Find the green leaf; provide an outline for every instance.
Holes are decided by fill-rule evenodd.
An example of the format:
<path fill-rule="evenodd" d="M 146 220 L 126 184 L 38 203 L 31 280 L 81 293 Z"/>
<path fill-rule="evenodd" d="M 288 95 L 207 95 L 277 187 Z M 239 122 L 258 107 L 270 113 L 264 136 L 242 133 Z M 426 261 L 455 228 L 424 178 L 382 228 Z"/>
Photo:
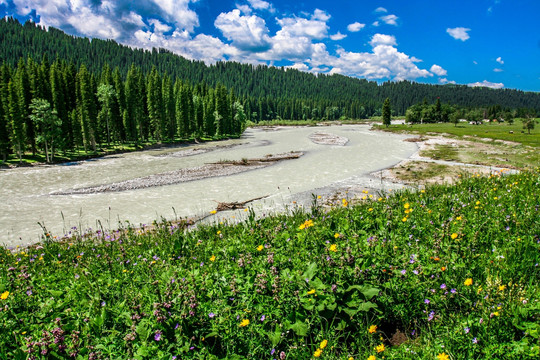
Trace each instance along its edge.
<path fill-rule="evenodd" d="M 274 332 L 268 332 L 267 335 L 273 347 L 277 346 L 280 343 L 281 339 L 281 332 L 279 327 L 277 325 L 276 328 Z"/>
<path fill-rule="evenodd" d="M 290 329 L 294 331 L 298 336 L 306 336 L 308 332 L 308 326 L 304 322 L 298 321 L 292 325 L 291 324 Z"/>
<path fill-rule="evenodd" d="M 303 277 L 304 279 L 308 278 L 307 279 L 311 280 L 317 271 L 317 264 L 315 263 L 310 263 L 307 270 L 304 272 Z"/>
<path fill-rule="evenodd" d="M 52 290 L 48 290 L 48 291 L 53 297 L 57 298 L 61 297 L 61 296 L 64 292 L 65 291 Z"/>

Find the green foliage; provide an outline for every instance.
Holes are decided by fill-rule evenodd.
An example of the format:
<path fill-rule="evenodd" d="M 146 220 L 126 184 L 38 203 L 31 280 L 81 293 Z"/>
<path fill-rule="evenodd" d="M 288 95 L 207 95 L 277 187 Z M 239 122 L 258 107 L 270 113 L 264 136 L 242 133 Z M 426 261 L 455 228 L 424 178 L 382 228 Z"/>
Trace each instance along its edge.
<path fill-rule="evenodd" d="M 431 186 L 422 191 L 404 190 L 391 195 L 371 193 L 357 206 L 343 198 L 330 210 L 319 207 L 316 196 L 310 213 L 295 207 L 290 213 L 257 219 L 250 211 L 244 223 L 203 225 L 186 232 L 183 223 L 156 223 L 152 226 L 86 234 L 82 229 L 73 229 L 72 237 L 58 241 L 46 231 L 41 244 L 28 248 L 0 249 L 0 353 L 7 358 L 106 358 L 137 358 L 170 359 L 172 355 L 185 359 L 266 357 L 283 355 L 295 359 L 310 359 L 316 350 L 328 359 L 383 357 L 390 359 L 432 359 L 443 352 L 452 358 L 531 359 L 539 356 L 539 306 L 540 246 L 538 215 L 540 171 L 519 174 L 467 177 L 455 186 Z"/>
<path fill-rule="evenodd" d="M 382 110 L 382 114 L 383 126 L 384 124 L 387 128 L 391 123 L 391 110 L 390 99 L 388 98 L 386 98 L 383 105 Z"/>

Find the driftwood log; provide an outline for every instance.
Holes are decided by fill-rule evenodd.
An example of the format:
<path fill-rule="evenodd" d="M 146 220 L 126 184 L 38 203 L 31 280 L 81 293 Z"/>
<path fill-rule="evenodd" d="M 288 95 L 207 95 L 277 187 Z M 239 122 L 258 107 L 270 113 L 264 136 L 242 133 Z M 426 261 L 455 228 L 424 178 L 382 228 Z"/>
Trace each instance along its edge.
<path fill-rule="evenodd" d="M 248 203 L 268 197 L 269 196 L 261 196 L 263 197 L 259 197 L 251 199 L 241 202 L 218 202 L 216 209 L 217 212 L 230 210 L 243 209 L 247 203 Z"/>

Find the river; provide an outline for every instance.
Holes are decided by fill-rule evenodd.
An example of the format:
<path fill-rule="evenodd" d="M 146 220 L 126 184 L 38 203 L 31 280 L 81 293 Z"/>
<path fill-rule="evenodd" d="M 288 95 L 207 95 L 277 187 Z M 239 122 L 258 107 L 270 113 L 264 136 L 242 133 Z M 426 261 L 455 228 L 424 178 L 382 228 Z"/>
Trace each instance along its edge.
<path fill-rule="evenodd" d="M 206 215 L 216 208 L 217 202 L 243 201 L 258 197 L 267 197 L 249 204 L 259 214 L 283 211 L 295 202 L 295 206 L 309 204 L 312 193 L 328 195 L 339 190 L 354 188 L 391 188 L 397 186 L 372 177 L 368 174 L 391 166 L 411 156 L 417 149 L 416 143 L 401 141 L 407 136 L 371 131 L 368 125 L 345 125 L 323 127 L 249 128 L 240 139 L 121 154 L 70 164 L 9 169 L 0 171 L 1 194 L 0 229 L 0 243 L 7 247 L 22 246 L 37 242 L 43 233 L 40 223 L 52 234 L 61 237 L 76 228 L 80 231 L 99 228 L 114 229 L 129 222 L 134 225 L 149 224 L 155 220 Z M 181 169 L 195 167 L 222 160 L 240 160 L 244 158 L 259 158 L 269 154 L 278 154 L 299 150 L 305 154 L 298 159 L 282 161 L 271 166 L 229 176 L 215 177 L 177 184 L 125 191 L 70 195 L 57 195 L 53 194 L 80 188 L 103 185 Z M 346 146 L 316 144 L 308 138 L 317 131 L 348 138 Z M 204 221 L 218 221 L 223 218 L 241 220 L 245 212 L 217 213 Z M 189 151 L 196 155 L 184 156 Z"/>

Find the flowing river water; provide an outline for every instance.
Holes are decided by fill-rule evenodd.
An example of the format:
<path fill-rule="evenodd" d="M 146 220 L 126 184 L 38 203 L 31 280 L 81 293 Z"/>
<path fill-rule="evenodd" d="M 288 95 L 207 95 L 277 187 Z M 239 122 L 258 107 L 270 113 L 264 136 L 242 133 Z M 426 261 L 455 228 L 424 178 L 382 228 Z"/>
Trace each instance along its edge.
<path fill-rule="evenodd" d="M 0 244 L 9 247 L 34 243 L 40 240 L 43 224 L 51 234 L 61 237 L 76 228 L 82 230 L 102 227 L 111 230 L 129 223 L 135 226 L 151 223 L 155 220 L 208 215 L 219 202 L 244 201 L 259 197 L 265 198 L 248 204 L 259 214 L 285 211 L 292 204 L 309 204 L 313 194 L 329 195 L 344 189 L 388 189 L 396 186 L 371 176 L 373 172 L 389 167 L 411 156 L 417 149 L 416 144 L 402 141 L 406 136 L 373 131 L 366 125 L 344 125 L 324 127 L 249 128 L 240 139 L 115 155 L 71 164 L 19 168 L 0 171 Z M 66 195 L 57 195 L 75 189 L 109 184 L 187 168 L 192 168 L 223 160 L 240 160 L 244 158 L 261 158 L 268 154 L 280 154 L 299 150 L 305 154 L 297 159 L 281 161 L 270 166 L 228 176 L 220 176 L 182 183 L 124 191 Z M 309 139 L 317 131 L 350 139 L 346 145 L 320 145 Z M 245 212 L 238 211 L 215 214 L 204 221 L 218 221 L 223 218 L 241 220 Z"/>

